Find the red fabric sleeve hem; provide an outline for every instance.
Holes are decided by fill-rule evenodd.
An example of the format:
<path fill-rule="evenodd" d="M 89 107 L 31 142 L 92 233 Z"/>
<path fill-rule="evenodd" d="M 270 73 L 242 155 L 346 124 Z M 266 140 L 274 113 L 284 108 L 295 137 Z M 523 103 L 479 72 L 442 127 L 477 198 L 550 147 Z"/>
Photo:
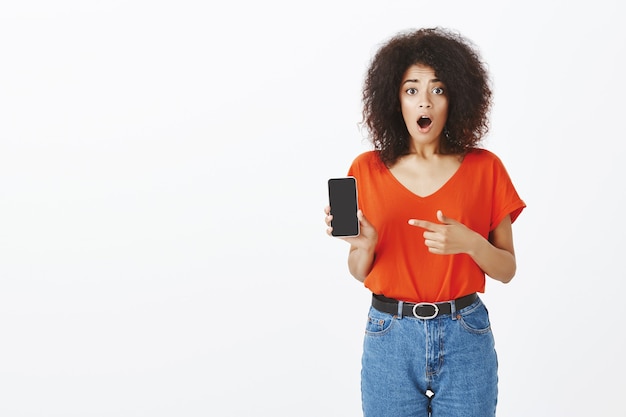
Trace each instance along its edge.
<path fill-rule="evenodd" d="M 510 215 L 511 219 L 511 223 L 514 223 L 517 218 L 521 213 L 526 206 L 526 204 L 521 200 L 512 203 L 505 207 L 500 215 L 496 217 L 496 219 L 490 228 L 490 232 L 494 230 L 507 215 Z"/>

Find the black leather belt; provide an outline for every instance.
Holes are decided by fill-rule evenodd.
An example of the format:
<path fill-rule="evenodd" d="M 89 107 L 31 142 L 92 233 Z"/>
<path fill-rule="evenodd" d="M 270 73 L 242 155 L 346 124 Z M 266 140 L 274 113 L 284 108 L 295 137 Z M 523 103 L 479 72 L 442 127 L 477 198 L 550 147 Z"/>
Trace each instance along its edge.
<path fill-rule="evenodd" d="M 455 312 L 471 305 L 478 297 L 476 292 L 449 302 L 431 303 L 415 303 L 403 302 L 401 313 L 403 317 L 405 316 L 414 317 L 422 319 L 430 319 L 444 315 L 450 315 L 452 311 L 452 302 L 455 306 Z M 373 294 L 372 302 L 372 306 L 379 311 L 395 315 L 399 315 L 398 308 L 399 301 L 394 299 L 385 297 L 381 295 Z"/>

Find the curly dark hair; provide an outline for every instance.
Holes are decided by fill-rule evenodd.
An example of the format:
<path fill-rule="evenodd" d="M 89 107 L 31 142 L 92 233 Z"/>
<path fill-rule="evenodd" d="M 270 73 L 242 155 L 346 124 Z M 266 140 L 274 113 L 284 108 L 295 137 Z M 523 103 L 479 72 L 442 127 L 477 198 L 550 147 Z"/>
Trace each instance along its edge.
<path fill-rule="evenodd" d="M 430 66 L 445 86 L 449 101 L 448 115 L 445 132 L 440 145 L 440 152 L 447 154 L 463 154 L 476 147 L 488 130 L 488 117 L 492 100 L 489 75 L 474 45 L 459 34 L 443 28 L 425 28 L 417 30 L 399 33 L 383 44 L 374 56 L 365 77 L 362 94 L 363 108 L 363 121 L 369 132 L 370 138 L 382 161 L 390 166 L 401 156 L 409 152 L 408 132 L 400 110 L 399 89 L 405 71 L 412 65 L 419 64 Z"/>

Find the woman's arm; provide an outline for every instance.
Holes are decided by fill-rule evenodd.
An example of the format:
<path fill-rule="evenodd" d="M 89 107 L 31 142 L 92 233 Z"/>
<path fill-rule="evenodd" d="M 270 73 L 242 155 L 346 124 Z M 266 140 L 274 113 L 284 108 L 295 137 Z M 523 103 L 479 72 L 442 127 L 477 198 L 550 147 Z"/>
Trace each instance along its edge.
<path fill-rule="evenodd" d="M 371 223 L 366 219 L 361 210 L 356 213 L 360 223 L 360 234 L 356 237 L 341 237 L 340 239 L 344 240 L 350 244 L 350 251 L 348 257 L 348 267 L 351 274 L 359 281 L 363 282 L 371 270 L 375 256 L 375 249 L 378 237 L 377 232 Z M 330 225 L 332 218 L 329 205 L 324 210 L 326 214 L 327 233 L 331 236 L 332 228 Z"/>
<path fill-rule="evenodd" d="M 351 245 L 348 260 L 348 265 L 351 275 L 361 282 L 364 282 L 372 267 L 375 256 L 374 247 L 370 248 L 363 248 Z"/>
<path fill-rule="evenodd" d="M 514 251 L 511 220 L 508 214 L 489 235 L 488 240 L 456 220 L 444 216 L 442 212 L 438 210 L 437 217 L 441 224 L 433 223 L 428 221 L 413 219 L 409 220 L 409 224 L 426 229 L 423 235 L 426 245 L 431 253 L 440 254 L 452 254 L 467 253 L 488 276 L 504 283 L 509 283 L 516 273 L 516 262 Z"/>
<path fill-rule="evenodd" d="M 492 278 L 505 283 L 510 282 L 514 276 L 516 271 L 516 260 L 514 250 L 511 220 L 508 214 L 490 234 L 488 241 L 479 235 L 473 247 L 468 253 L 485 273 Z"/>

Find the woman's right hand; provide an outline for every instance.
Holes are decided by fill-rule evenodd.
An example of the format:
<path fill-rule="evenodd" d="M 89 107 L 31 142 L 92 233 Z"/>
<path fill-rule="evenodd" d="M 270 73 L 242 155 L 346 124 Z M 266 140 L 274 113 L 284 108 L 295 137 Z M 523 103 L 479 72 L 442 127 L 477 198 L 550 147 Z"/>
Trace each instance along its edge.
<path fill-rule="evenodd" d="M 349 243 L 354 249 L 361 249 L 372 250 L 376 245 L 378 237 L 377 232 L 371 223 L 366 219 L 361 210 L 357 210 L 357 215 L 360 225 L 360 232 L 358 236 L 350 237 L 337 237 Z M 327 234 L 332 237 L 332 228 L 331 224 L 332 216 L 330 213 L 330 206 L 326 206 L 324 210 L 326 215 L 325 220 L 327 226 Z"/>

